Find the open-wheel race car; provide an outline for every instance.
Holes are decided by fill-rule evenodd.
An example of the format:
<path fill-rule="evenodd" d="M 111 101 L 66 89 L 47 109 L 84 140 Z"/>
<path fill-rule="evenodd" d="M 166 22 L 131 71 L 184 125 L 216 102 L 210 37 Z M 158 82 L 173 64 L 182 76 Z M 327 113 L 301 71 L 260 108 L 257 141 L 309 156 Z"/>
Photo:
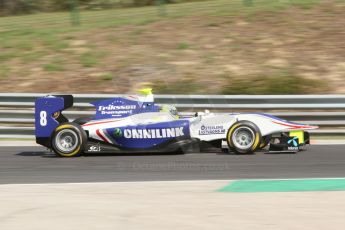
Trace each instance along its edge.
<path fill-rule="evenodd" d="M 97 109 L 93 118 L 79 118 L 71 122 L 63 115 L 63 111 L 73 106 L 73 95 L 57 95 L 38 98 L 35 103 L 35 128 L 36 142 L 54 151 L 58 156 L 67 157 L 79 156 L 85 153 L 120 153 L 153 152 L 200 151 L 200 147 L 203 143 L 220 149 L 226 152 L 231 152 L 239 154 L 249 154 L 261 149 L 265 149 L 270 152 L 297 152 L 304 146 L 310 144 L 310 139 L 307 130 L 315 129 L 319 127 L 290 122 L 267 114 L 257 113 L 243 113 L 215 114 L 208 112 L 196 113 L 194 117 L 180 118 L 176 108 L 170 105 L 156 105 L 150 89 L 141 90 L 142 96 L 126 96 L 103 100 L 92 103 Z"/>

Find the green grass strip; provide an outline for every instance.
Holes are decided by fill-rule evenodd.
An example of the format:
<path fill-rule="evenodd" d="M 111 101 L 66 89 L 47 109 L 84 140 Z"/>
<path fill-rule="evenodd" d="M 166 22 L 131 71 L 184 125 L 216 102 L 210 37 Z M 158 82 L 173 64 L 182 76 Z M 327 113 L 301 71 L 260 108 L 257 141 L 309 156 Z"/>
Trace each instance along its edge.
<path fill-rule="evenodd" d="M 338 179 L 304 179 L 282 180 L 241 180 L 232 182 L 228 185 L 218 190 L 220 192 L 246 193 L 255 192 L 287 192 L 310 191 L 341 191 L 345 190 L 345 178 L 340 178 Z"/>

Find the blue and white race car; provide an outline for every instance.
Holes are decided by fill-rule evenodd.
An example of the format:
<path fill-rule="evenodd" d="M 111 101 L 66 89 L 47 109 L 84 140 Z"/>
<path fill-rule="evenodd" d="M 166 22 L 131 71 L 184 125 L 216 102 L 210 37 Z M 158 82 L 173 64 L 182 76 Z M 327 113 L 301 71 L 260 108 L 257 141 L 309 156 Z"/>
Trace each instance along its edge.
<path fill-rule="evenodd" d="M 200 151 L 200 146 L 207 145 L 218 148 L 226 152 L 232 152 L 240 154 L 249 154 L 261 149 L 265 149 L 271 152 L 298 152 L 301 147 L 310 143 L 307 130 L 319 128 L 314 126 L 299 124 L 280 119 L 271 115 L 256 113 L 246 113 L 214 114 L 209 112 L 197 113 L 194 117 L 180 118 L 174 106 L 159 106 L 154 103 L 154 97 L 150 89 L 144 89 L 141 96 L 123 96 L 91 103 L 96 107 L 96 112 L 93 118 L 79 118 L 71 122 L 63 115 L 63 111 L 73 106 L 73 95 L 57 95 L 38 98 L 35 103 L 35 128 L 36 142 L 54 151 L 58 156 L 67 157 L 79 156 L 85 153 L 117 153 L 195 151 Z"/>

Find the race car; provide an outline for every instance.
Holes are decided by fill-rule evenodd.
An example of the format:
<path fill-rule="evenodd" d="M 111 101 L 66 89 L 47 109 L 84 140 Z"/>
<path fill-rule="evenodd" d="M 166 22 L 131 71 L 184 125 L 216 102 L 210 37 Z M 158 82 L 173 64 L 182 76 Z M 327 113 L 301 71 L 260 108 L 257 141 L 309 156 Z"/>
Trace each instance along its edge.
<path fill-rule="evenodd" d="M 135 153 L 139 152 L 148 153 L 156 152 L 199 151 L 204 144 L 217 148 L 225 152 L 230 152 L 238 154 L 250 154 L 262 149 L 271 152 L 297 152 L 304 146 L 310 144 L 308 131 L 319 127 L 294 123 L 267 114 L 257 113 L 241 113 L 215 114 L 208 111 L 196 113 L 193 117 L 180 117 L 175 107 L 171 105 L 156 105 L 151 89 L 143 89 L 140 96 L 124 96 L 90 103 L 96 107 L 95 115 L 90 118 L 79 118 L 71 122 L 64 116 L 63 111 L 73 106 L 73 95 L 54 95 L 38 98 L 35 103 L 35 134 L 37 143 L 54 151 L 60 157 L 72 157 L 79 156 L 85 153 Z"/>

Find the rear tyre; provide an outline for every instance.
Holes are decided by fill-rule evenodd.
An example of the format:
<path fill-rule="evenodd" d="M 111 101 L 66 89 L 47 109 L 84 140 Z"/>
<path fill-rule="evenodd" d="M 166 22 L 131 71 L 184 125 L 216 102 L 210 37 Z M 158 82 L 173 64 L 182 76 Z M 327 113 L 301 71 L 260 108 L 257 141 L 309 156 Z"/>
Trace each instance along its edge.
<path fill-rule="evenodd" d="M 247 121 L 239 121 L 234 124 L 234 125 L 229 128 L 227 135 L 227 142 L 230 149 L 236 153 L 241 154 L 251 154 L 255 152 L 260 146 L 260 142 L 261 138 L 260 130 L 258 128 L 254 123 Z"/>
<path fill-rule="evenodd" d="M 63 123 L 56 128 L 53 134 L 52 139 L 52 147 L 57 156 L 64 157 L 76 157 L 81 155 L 84 151 L 87 141 L 87 135 L 85 131 L 81 127 L 81 126 L 75 123 Z"/>

